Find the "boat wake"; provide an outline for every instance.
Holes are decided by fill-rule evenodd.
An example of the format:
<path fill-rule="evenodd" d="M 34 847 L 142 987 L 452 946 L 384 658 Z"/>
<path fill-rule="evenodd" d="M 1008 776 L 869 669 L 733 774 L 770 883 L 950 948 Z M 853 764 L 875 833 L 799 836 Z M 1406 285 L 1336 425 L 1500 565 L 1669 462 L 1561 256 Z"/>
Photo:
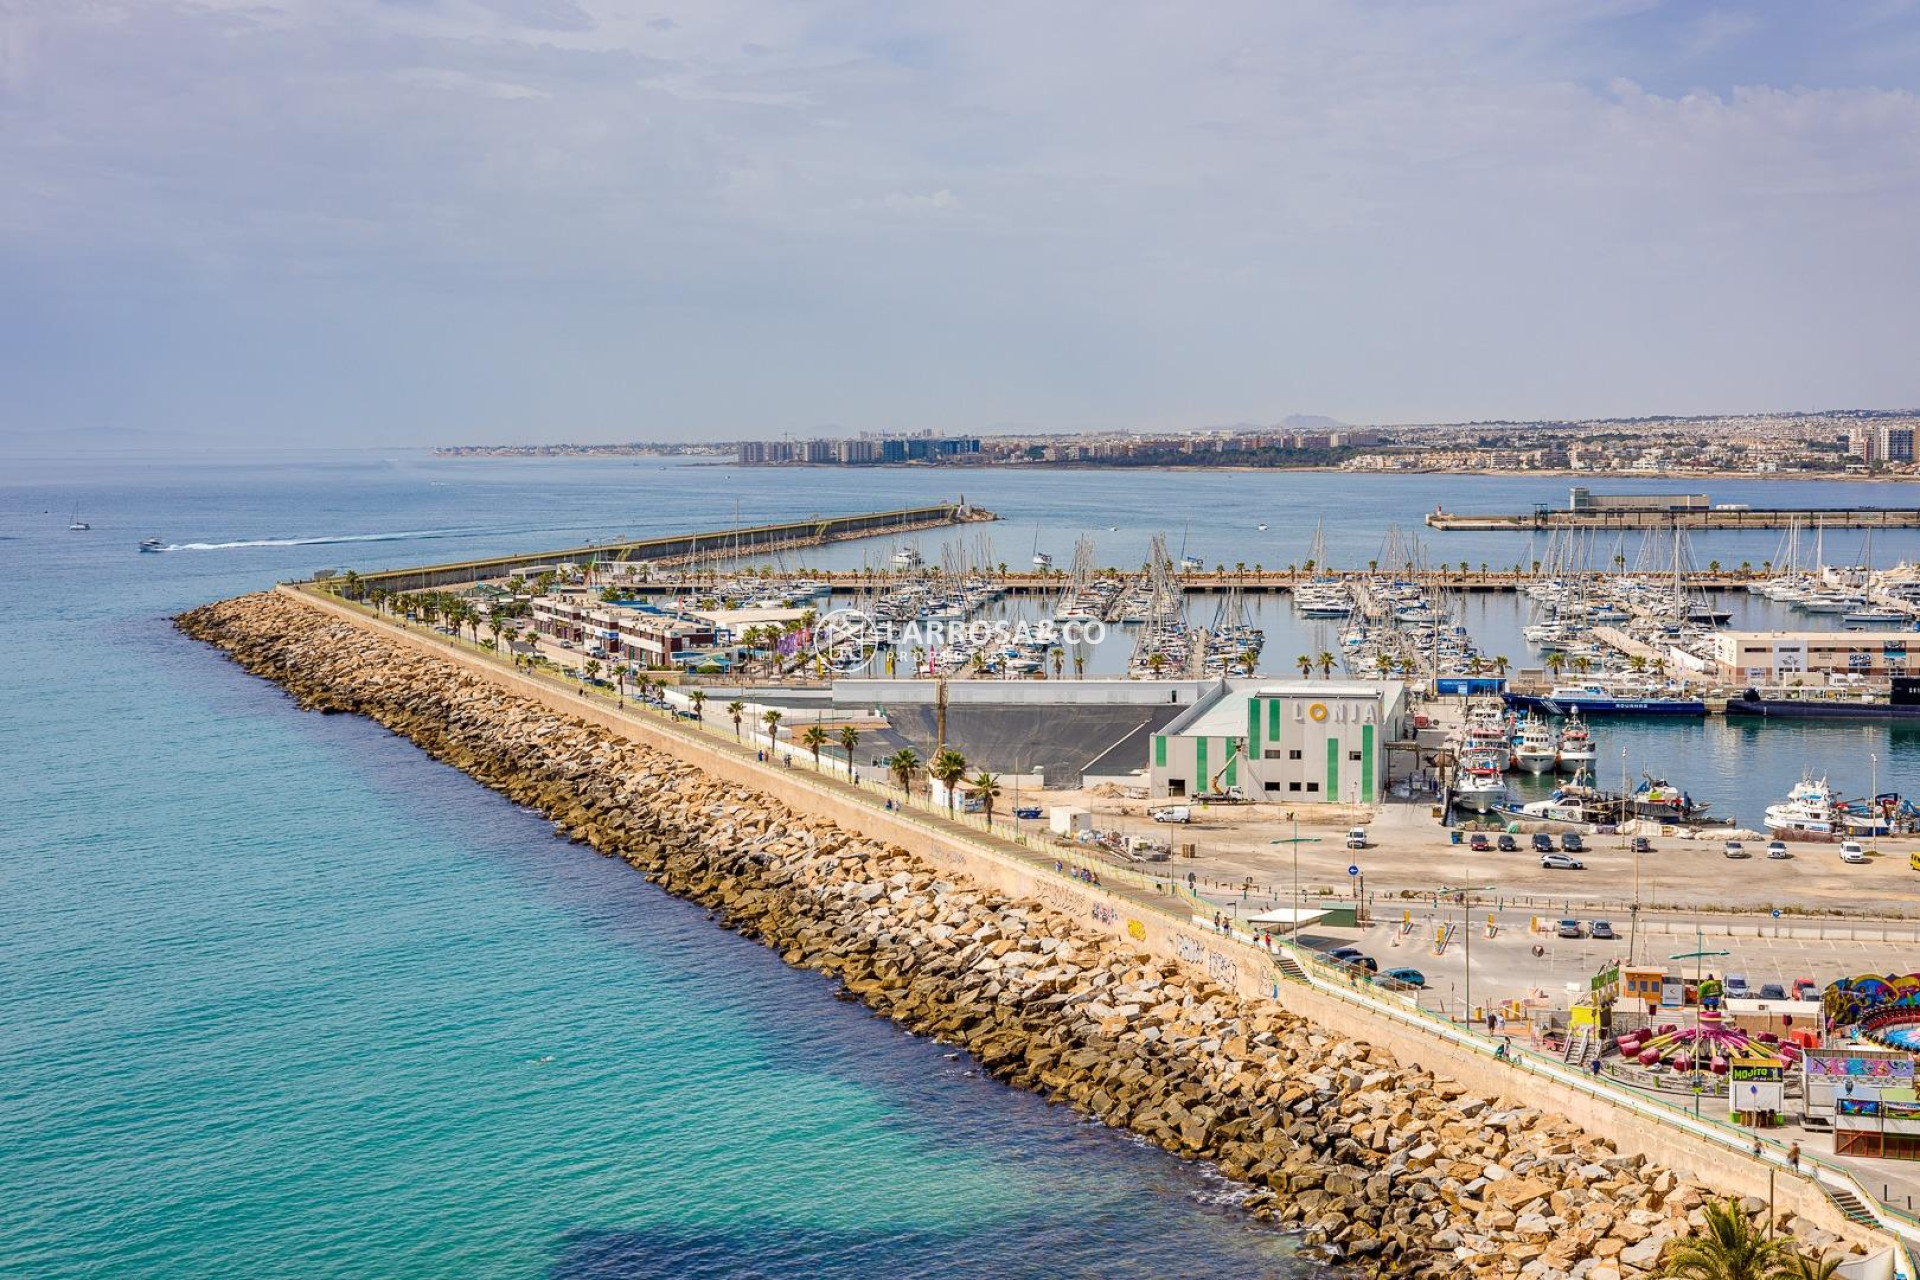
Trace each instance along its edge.
<path fill-rule="evenodd" d="M 270 548 L 382 542 L 533 533 L 545 530 L 507 530 L 488 528 L 454 528 L 295 538 L 238 540 L 219 542 L 197 542 L 166 544 L 155 549 L 165 552 L 211 551 L 254 548 Z"/>

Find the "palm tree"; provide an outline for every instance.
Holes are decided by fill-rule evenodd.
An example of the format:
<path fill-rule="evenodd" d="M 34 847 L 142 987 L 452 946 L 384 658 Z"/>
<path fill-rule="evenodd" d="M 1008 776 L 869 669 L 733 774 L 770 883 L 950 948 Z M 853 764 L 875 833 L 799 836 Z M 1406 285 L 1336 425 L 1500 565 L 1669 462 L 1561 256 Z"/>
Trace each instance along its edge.
<path fill-rule="evenodd" d="M 488 627 L 495 649 L 498 649 L 500 638 L 505 628 L 503 620 L 497 614 L 489 617 Z"/>
<path fill-rule="evenodd" d="M 1587 674 L 1592 669 L 1592 660 L 1584 654 L 1579 656 L 1575 659 L 1574 664 L 1576 671 L 1583 675 Z"/>
<path fill-rule="evenodd" d="M 592 682 L 597 679 L 601 668 L 599 661 L 594 659 L 588 659 L 583 666 L 583 671 L 587 682 Z"/>
<path fill-rule="evenodd" d="M 784 714 L 777 708 L 769 708 L 763 714 L 761 718 L 767 729 L 769 740 L 770 753 L 777 744 L 778 726 Z"/>
<path fill-rule="evenodd" d="M 1050 649 L 1049 656 L 1051 660 L 1053 677 L 1057 679 L 1061 677 L 1065 660 L 1065 652 L 1057 646 Z"/>
<path fill-rule="evenodd" d="M 916 753 L 910 748 L 904 748 L 888 758 L 887 765 L 889 771 L 898 781 L 902 789 L 910 795 L 912 777 L 920 762 Z"/>
<path fill-rule="evenodd" d="M 1838 1255 L 1815 1260 L 1789 1250 L 1789 1260 L 1774 1273 L 1783 1280 L 1831 1280 L 1844 1260 Z"/>
<path fill-rule="evenodd" d="M 1768 1280 L 1779 1275 L 1787 1264 L 1788 1247 L 1783 1240 L 1768 1239 L 1741 1210 L 1737 1201 L 1727 1199 L 1706 1205 L 1704 1233 L 1675 1242 L 1661 1274 L 1691 1280 Z"/>
<path fill-rule="evenodd" d="M 1157 651 L 1150 654 L 1148 658 L 1148 664 L 1151 674 L 1156 678 L 1160 676 L 1164 668 L 1166 661 L 1164 655 Z"/>
<path fill-rule="evenodd" d="M 1310 678 L 1315 663 L 1311 656 L 1303 654 L 1297 657 L 1296 664 L 1304 679 Z"/>
<path fill-rule="evenodd" d="M 990 825 L 993 815 L 994 801 L 1000 796 L 1001 790 L 997 776 L 983 769 L 972 780 L 968 785 L 972 794 L 982 800 L 985 819 Z"/>
<path fill-rule="evenodd" d="M 1332 670 L 1336 663 L 1336 657 L 1331 652 L 1323 651 L 1317 656 L 1316 661 L 1324 679 L 1330 680 Z"/>
<path fill-rule="evenodd" d="M 1375 662 L 1377 671 L 1383 679 L 1388 675 L 1392 667 L 1392 659 L 1383 653 L 1376 655 Z"/>
<path fill-rule="evenodd" d="M 708 696 L 704 690 L 696 689 L 690 693 L 689 697 L 696 719 L 703 722 L 704 718 L 703 708 Z"/>
<path fill-rule="evenodd" d="M 1083 652 L 1076 650 L 1073 659 L 1076 675 L 1077 678 L 1084 675 L 1084 670 L 1086 658 Z"/>
<path fill-rule="evenodd" d="M 942 783 L 946 787 L 950 816 L 954 810 L 956 786 L 966 774 L 967 762 L 960 752 L 950 747 L 944 747 L 937 753 L 928 768 L 929 775 Z"/>
<path fill-rule="evenodd" d="M 846 753 L 849 777 L 855 779 L 855 767 L 854 752 L 861 736 L 859 730 L 852 725 L 845 725 L 838 732 L 838 742 Z"/>
<path fill-rule="evenodd" d="M 1238 661 L 1246 675 L 1250 677 L 1254 674 L 1258 659 L 1257 653 L 1250 649 L 1245 649 L 1238 656 Z"/>
<path fill-rule="evenodd" d="M 1510 665 L 1509 659 L 1504 655 L 1497 655 L 1493 660 L 1493 664 L 1497 674 L 1503 679 Z"/>
<path fill-rule="evenodd" d="M 803 745 L 809 748 L 813 756 L 816 773 L 820 768 L 821 749 L 829 739 L 829 735 L 823 727 L 816 723 L 808 727 L 802 734 L 800 740 Z"/>
<path fill-rule="evenodd" d="M 727 710 L 731 717 L 736 733 L 736 739 L 740 739 L 742 722 L 745 706 L 744 702 L 735 699 L 728 704 Z"/>
<path fill-rule="evenodd" d="M 350 599 L 357 599 L 360 580 L 360 575 L 352 569 L 347 569 L 342 576 L 342 582 L 345 596 Z"/>
<path fill-rule="evenodd" d="M 1566 659 L 1563 653 L 1556 651 L 1548 654 L 1545 663 L 1550 672 L 1558 676 L 1566 664 Z"/>

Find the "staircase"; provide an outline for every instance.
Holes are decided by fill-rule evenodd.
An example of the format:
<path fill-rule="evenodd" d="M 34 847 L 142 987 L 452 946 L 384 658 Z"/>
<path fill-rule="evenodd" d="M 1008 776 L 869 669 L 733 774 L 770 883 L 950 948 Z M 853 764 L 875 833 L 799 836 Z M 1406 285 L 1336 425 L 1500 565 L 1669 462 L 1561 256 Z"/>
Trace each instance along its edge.
<path fill-rule="evenodd" d="M 1277 950 L 1272 953 L 1273 963 L 1283 976 L 1290 980 L 1308 984 L 1310 980 L 1307 972 L 1290 950 Z"/>
<path fill-rule="evenodd" d="M 1822 1181 L 1820 1186 L 1848 1220 L 1863 1226 L 1879 1227 L 1879 1220 L 1850 1188 L 1830 1185 Z"/>
<path fill-rule="evenodd" d="M 1583 1027 L 1577 1034 L 1570 1036 L 1563 1057 L 1563 1062 L 1578 1068 L 1586 1067 L 1594 1045 L 1591 1030 Z"/>

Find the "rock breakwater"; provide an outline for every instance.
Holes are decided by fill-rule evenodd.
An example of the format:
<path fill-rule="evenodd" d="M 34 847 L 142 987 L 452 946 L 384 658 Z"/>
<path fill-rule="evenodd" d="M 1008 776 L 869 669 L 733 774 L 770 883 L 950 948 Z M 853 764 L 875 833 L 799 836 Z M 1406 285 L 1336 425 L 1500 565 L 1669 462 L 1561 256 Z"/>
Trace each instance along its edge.
<path fill-rule="evenodd" d="M 1482 1094 L 1366 1043 L 1326 1033 L 1270 1001 L 1248 1000 L 1040 904 L 989 892 L 913 856 L 516 693 L 477 673 L 280 593 L 215 603 L 181 616 L 179 628 L 286 688 L 303 708 L 366 715 L 517 802 L 544 811 L 566 835 L 631 864 L 671 893 L 707 905 L 724 925 L 778 950 L 788 963 L 835 976 L 852 996 L 906 1028 L 964 1048 L 990 1073 L 1190 1158 L 1205 1158 L 1248 1187 L 1248 1211 L 1301 1229 L 1305 1241 L 1372 1273 L 1399 1275 L 1512 1275 L 1613 1280 L 1655 1269 L 1668 1242 L 1698 1230 L 1711 1190 L 1525 1102 Z M 1795 1219 L 1802 1246 L 1817 1251 L 1840 1242 Z"/>

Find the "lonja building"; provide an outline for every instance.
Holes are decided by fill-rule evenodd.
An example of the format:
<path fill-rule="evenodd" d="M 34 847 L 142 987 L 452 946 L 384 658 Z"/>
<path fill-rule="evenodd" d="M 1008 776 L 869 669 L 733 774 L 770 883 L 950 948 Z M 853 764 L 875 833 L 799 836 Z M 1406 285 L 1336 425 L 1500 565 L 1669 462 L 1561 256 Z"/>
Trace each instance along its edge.
<path fill-rule="evenodd" d="M 1154 798 L 1197 798 L 1227 796 L 1274 803 L 1374 803 L 1387 785 L 1389 748 L 1407 746 L 1410 735 L 1405 685 L 1392 681 L 1269 681 L 1244 679 L 1225 681 L 1152 737 L 1149 791 Z"/>

